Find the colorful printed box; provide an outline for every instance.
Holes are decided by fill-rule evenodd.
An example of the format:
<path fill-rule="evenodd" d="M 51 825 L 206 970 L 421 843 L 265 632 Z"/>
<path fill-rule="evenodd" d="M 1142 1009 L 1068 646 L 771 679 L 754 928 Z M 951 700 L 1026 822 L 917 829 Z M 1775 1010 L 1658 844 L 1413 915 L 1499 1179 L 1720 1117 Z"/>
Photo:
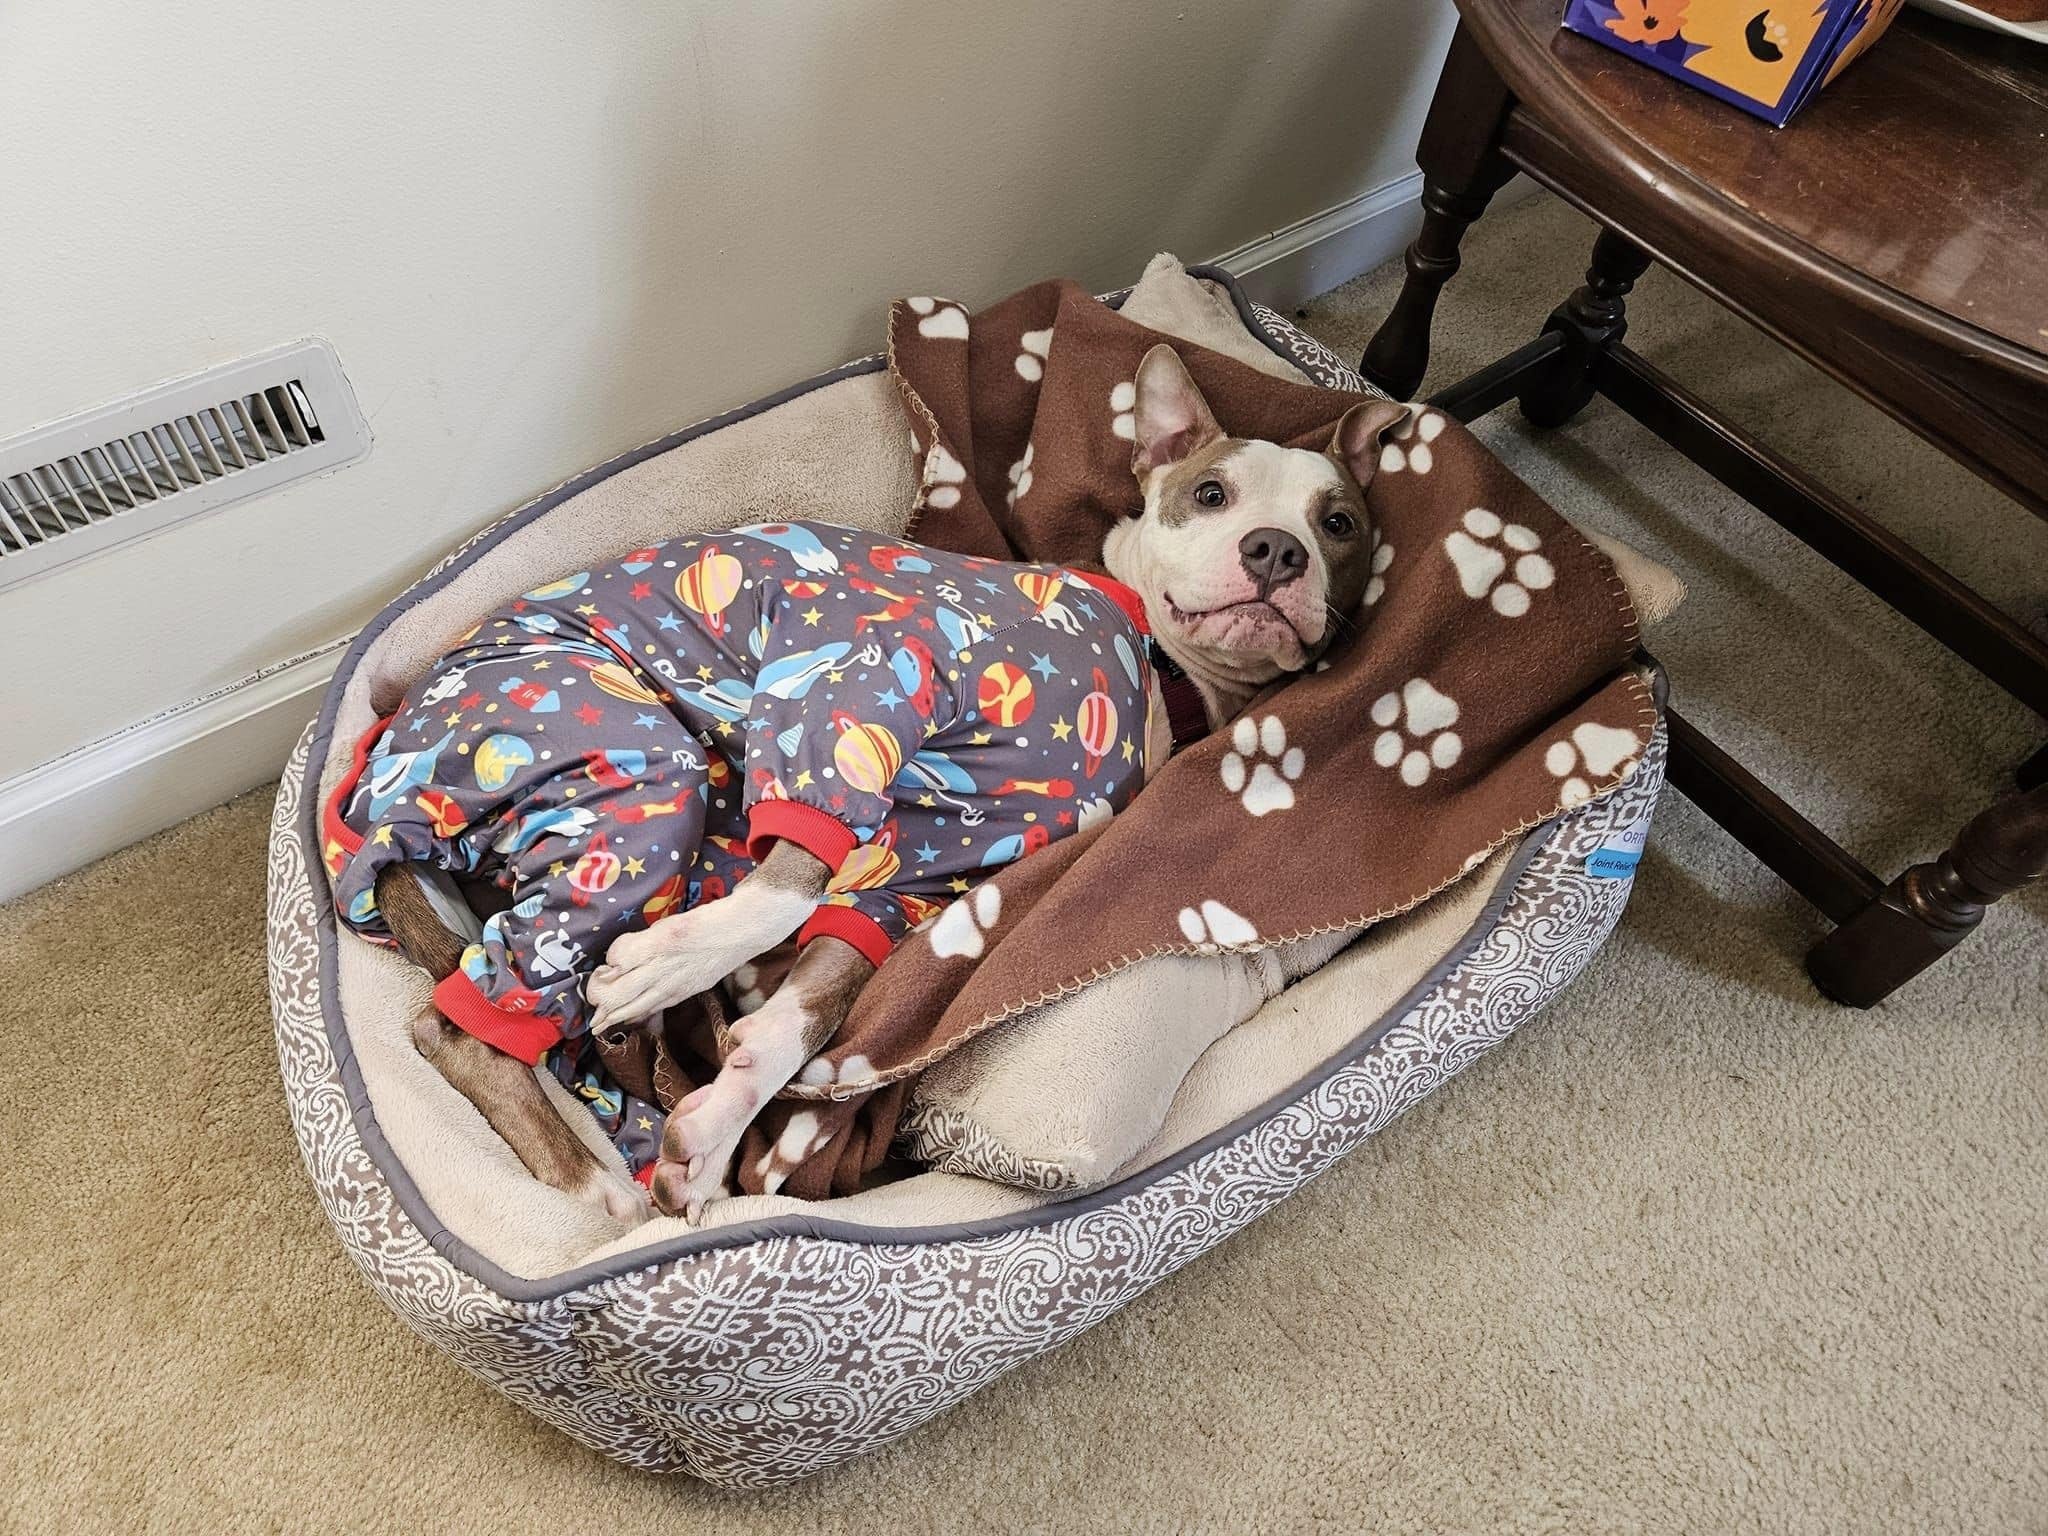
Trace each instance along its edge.
<path fill-rule="evenodd" d="M 1904 0 L 1569 0 L 1563 26 L 1780 126 L 1886 29 Z"/>

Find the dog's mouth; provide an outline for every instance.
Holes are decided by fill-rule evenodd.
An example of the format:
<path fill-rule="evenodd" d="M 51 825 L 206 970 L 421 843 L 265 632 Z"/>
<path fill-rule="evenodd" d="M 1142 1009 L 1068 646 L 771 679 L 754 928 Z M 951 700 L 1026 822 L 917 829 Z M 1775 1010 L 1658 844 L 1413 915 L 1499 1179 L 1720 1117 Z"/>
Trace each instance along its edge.
<path fill-rule="evenodd" d="M 1270 600 L 1261 598 L 1239 600 L 1203 609 L 1184 609 L 1166 591 L 1163 595 L 1170 615 L 1177 624 L 1206 638 L 1227 644 L 1237 638 L 1250 638 L 1282 629 L 1297 644 L 1305 648 L 1315 642 L 1304 634 L 1294 619 Z"/>

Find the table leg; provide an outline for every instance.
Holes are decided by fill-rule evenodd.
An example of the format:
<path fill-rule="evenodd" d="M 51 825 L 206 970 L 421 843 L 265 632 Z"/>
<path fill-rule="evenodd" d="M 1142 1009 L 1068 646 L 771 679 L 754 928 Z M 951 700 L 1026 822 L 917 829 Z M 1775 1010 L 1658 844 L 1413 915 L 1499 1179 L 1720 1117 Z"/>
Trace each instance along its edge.
<path fill-rule="evenodd" d="M 1366 379 L 1396 399 L 1412 399 L 1426 371 L 1433 315 L 1439 293 L 1460 266 L 1459 245 L 1466 229 L 1482 215 L 1491 198 L 1515 173 L 1498 149 L 1499 129 L 1511 102 L 1507 90 L 1462 25 L 1452 41 L 1420 138 L 1416 159 L 1424 174 L 1423 227 L 1405 252 L 1406 278 L 1395 304 L 1367 346 L 1359 369 Z"/>
<path fill-rule="evenodd" d="M 1614 230 L 1604 228 L 1598 235 L 1583 285 L 1552 313 L 1543 330 L 1560 335 L 1564 344 L 1552 362 L 1525 386 L 1520 396 L 1521 413 L 1536 427 L 1553 428 L 1565 424 L 1589 402 L 1595 392 L 1595 369 L 1602 351 L 1621 341 L 1627 330 L 1625 298 L 1650 264 L 1650 256 Z"/>
<path fill-rule="evenodd" d="M 2022 790 L 2033 790 L 2048 784 L 2048 746 L 2044 746 L 2024 762 L 2016 772 L 2016 782 Z"/>
<path fill-rule="evenodd" d="M 1819 989 L 1836 1000 L 1863 1008 L 1878 1002 L 1940 958 L 1978 926 L 1989 904 L 2048 873 L 2048 785 L 2012 795 L 1983 811 L 1963 828 L 1950 849 L 1935 860 L 1909 868 L 1864 908 L 1847 919 L 1808 953 L 1808 970 Z"/>

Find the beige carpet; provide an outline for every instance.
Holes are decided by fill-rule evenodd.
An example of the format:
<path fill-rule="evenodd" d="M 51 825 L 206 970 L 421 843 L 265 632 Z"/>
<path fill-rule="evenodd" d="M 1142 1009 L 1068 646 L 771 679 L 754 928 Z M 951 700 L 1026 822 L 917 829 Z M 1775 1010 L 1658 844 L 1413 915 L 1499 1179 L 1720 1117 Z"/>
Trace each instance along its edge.
<path fill-rule="evenodd" d="M 896 1448 L 782 1495 L 742 1498 L 628 1473 L 558 1438 L 412 1338 L 343 1260 L 312 1200 L 279 1102 L 262 976 L 264 802 L 246 797 L 0 912 L 0 1150 L 4 1155 L 0 1529 L 466 1530 L 1213 1529 L 2011 1531 L 2048 1529 L 2048 910 L 2039 894 L 2001 909 L 1972 944 L 1881 1011 L 1855 1015 L 1817 1002 L 1798 965 L 1815 919 L 1682 801 L 1667 799 L 1627 922 L 1586 979 L 1521 1037 L 1255 1228 L 1068 1349 L 1035 1363 Z M 2035 743 L 2041 727 L 1621 420 L 1603 408 L 1540 444 L 1501 415 L 1488 438 L 1563 509 L 1672 561 L 1693 585 L 1692 603 L 1658 644 L 1689 710 L 1882 866 L 1926 853 Z M 2040 625 L 2048 608 L 2048 532 L 1680 288 L 1654 277 L 1639 295 L 1637 344 Z M 1443 311 L 1436 384 L 1526 338 L 1583 265 L 1587 226 L 1551 204 L 1529 204 L 1483 225 Z M 1317 302 L 1309 327 L 1353 354 L 1392 293 L 1384 271 Z"/>

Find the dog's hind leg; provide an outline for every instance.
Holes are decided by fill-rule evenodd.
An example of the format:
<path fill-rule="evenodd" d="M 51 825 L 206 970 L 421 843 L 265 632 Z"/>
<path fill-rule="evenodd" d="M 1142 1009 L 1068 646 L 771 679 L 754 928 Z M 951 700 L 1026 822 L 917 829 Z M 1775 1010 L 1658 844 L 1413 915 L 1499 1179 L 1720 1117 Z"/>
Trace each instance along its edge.
<path fill-rule="evenodd" d="M 658 1208 L 694 1223 L 722 1184 L 745 1129 L 766 1102 L 778 1092 L 831 1040 L 875 966 L 850 944 L 823 935 L 807 943 L 783 983 L 760 1008 L 731 1027 L 736 1046 L 712 1081 L 671 1108 L 651 1188 Z"/>
<path fill-rule="evenodd" d="M 430 1005 L 413 1022 L 414 1045 L 475 1107 L 536 1179 L 564 1192 L 598 1203 L 619 1220 L 633 1220 L 646 1213 L 638 1187 L 608 1170 L 562 1118 L 548 1098 L 532 1068 L 451 1023 Z M 464 948 L 463 939 L 450 932 L 433 910 L 414 873 L 404 864 L 391 864 L 378 873 L 374 893 L 379 911 L 405 956 L 439 981 L 458 967 Z"/>
<path fill-rule="evenodd" d="M 621 935 L 610 944 L 604 963 L 591 974 L 585 993 L 593 1008 L 590 1029 L 599 1033 L 652 1018 L 661 1010 L 711 988 L 737 968 L 787 939 L 810 917 L 826 888 L 830 873 L 822 860 L 795 843 L 779 840 L 728 896 L 661 919 L 650 927 Z"/>

